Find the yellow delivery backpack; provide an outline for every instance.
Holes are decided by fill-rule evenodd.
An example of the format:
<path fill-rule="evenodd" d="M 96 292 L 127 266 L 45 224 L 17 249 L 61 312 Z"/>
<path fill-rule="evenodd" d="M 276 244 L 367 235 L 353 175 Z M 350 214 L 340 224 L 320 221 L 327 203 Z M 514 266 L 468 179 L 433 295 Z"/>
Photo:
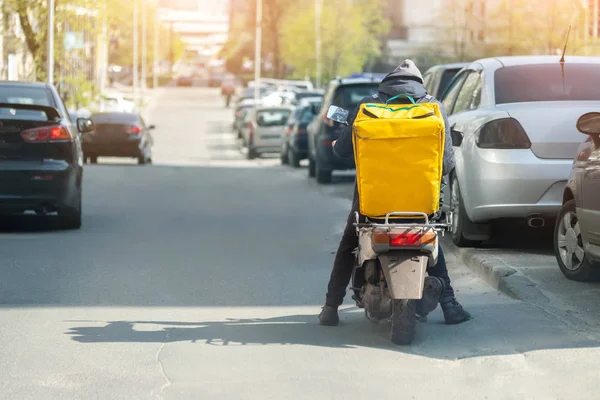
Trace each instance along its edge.
<path fill-rule="evenodd" d="M 440 192 L 442 173 L 445 135 L 444 121 L 438 104 L 433 102 L 416 102 L 411 97 L 406 96 L 412 104 L 388 104 L 401 95 L 389 99 L 387 103 L 366 103 L 361 105 L 352 128 L 357 183 L 361 214 L 374 219 L 383 218 L 389 212 L 421 212 L 431 215 L 439 210 Z"/>

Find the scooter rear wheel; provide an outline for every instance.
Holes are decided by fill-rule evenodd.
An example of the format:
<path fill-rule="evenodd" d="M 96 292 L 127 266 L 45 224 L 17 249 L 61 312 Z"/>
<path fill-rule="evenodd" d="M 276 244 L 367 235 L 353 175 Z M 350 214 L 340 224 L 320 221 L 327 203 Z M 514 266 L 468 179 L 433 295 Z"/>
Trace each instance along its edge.
<path fill-rule="evenodd" d="M 416 324 L 416 309 L 414 301 L 406 300 L 393 300 L 393 310 L 391 320 L 391 340 L 394 344 L 401 345 L 406 345 L 411 344 L 415 336 Z"/>

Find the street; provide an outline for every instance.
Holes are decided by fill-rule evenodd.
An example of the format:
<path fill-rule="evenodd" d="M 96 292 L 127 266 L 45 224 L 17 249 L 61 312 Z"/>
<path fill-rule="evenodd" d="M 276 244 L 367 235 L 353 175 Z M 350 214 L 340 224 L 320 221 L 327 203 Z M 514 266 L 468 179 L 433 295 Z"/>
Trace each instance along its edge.
<path fill-rule="evenodd" d="M 332 261 L 350 204 L 352 175 L 336 176 L 333 185 L 319 186 L 307 177 L 306 168 L 281 167 L 278 156 L 246 161 L 231 130 L 232 110 L 225 108 L 216 88 L 162 88 L 147 113 L 147 123 L 156 124 L 153 166 L 139 166 L 131 159 L 100 159 L 99 165 L 85 165 L 84 179 L 83 228 L 79 231 L 54 231 L 51 220 L 25 216 L 2 227 L 0 235 L 0 305 L 0 390 L 4 399 L 90 399 L 368 399 L 583 399 L 598 398 L 596 381 L 600 358 L 597 310 L 598 286 L 565 281 L 556 266 L 555 274 L 539 280 L 548 283 L 538 289 L 553 300 L 548 308 L 539 299 L 520 301 L 495 290 L 463 264 L 464 254 L 447 243 L 449 268 L 459 299 L 475 319 L 457 326 L 446 326 L 439 308 L 418 329 L 413 345 L 401 348 L 389 342 L 389 326 L 370 324 L 348 295 L 342 308 L 340 327 L 319 327 L 316 317 L 323 303 Z M 549 263 L 548 249 L 535 250 L 526 263 L 534 263 L 536 254 Z M 577 299 L 577 291 L 586 292 L 585 298 Z M 487 255 L 486 250 L 468 250 Z"/>

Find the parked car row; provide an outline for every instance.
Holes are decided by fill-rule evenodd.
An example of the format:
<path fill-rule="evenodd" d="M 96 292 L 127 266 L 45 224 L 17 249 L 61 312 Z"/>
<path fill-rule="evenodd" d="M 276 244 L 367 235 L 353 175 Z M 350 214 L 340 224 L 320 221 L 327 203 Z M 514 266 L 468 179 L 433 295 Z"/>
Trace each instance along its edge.
<path fill-rule="evenodd" d="M 591 83 L 600 80 L 600 57 L 568 57 L 564 63 L 554 56 L 520 56 L 481 59 L 471 63 L 440 65 L 425 71 L 424 82 L 428 92 L 441 101 L 448 115 L 457 166 L 447 178 L 449 185 L 444 201 L 454 211 L 452 241 L 459 247 L 476 246 L 493 238 L 492 222 L 499 220 L 524 220 L 531 229 L 554 225 L 554 246 L 559 267 L 567 278 L 577 280 L 600 279 L 600 86 Z M 281 163 L 297 166 L 304 155 L 300 150 L 305 145 L 309 162 L 308 175 L 323 184 L 330 182 L 334 171 L 355 169 L 352 161 L 339 159 L 333 155 L 331 143 L 338 138 L 341 126 L 327 118 L 326 112 L 331 104 L 351 110 L 365 97 L 375 93 L 381 78 L 373 76 L 333 80 L 318 105 L 305 104 L 285 113 L 290 119 L 281 147 Z M 241 106 L 252 108 L 252 104 L 246 103 Z M 277 120 L 282 127 L 284 117 Z"/>

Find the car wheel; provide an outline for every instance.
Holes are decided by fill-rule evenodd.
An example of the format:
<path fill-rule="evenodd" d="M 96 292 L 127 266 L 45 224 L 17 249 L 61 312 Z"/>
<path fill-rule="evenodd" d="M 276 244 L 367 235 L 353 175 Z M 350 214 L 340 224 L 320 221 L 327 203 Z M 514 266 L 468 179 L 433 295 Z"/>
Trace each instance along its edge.
<path fill-rule="evenodd" d="M 567 279 L 584 282 L 595 281 L 600 278 L 600 269 L 593 265 L 589 260 L 585 253 L 578 217 L 576 211 L 576 205 L 575 200 L 570 200 L 562 206 L 556 221 L 554 233 L 554 243 L 555 255 L 560 269 Z"/>
<path fill-rule="evenodd" d="M 300 166 L 300 162 L 299 158 L 295 152 L 290 148 L 288 151 L 288 155 L 287 157 L 289 161 L 289 164 L 294 168 L 299 168 Z"/>
<path fill-rule="evenodd" d="M 287 165 L 289 162 L 289 160 L 287 146 L 283 145 L 282 148 L 280 156 L 280 160 L 282 165 Z"/>
<path fill-rule="evenodd" d="M 309 177 L 314 178 L 316 175 L 316 168 L 315 161 L 311 158 L 309 156 L 308 174 Z"/>
<path fill-rule="evenodd" d="M 68 208 L 60 209 L 58 212 L 59 221 L 61 228 L 69 230 L 73 230 L 80 229 L 82 224 L 82 200 L 81 189 L 79 189 L 77 204 L 74 208 Z"/>
<path fill-rule="evenodd" d="M 323 168 L 317 160 L 315 167 L 316 175 L 316 179 L 318 183 L 323 184 L 331 183 L 332 179 L 332 172 L 331 170 L 323 169 Z"/>
<path fill-rule="evenodd" d="M 258 154 L 255 149 L 251 146 L 248 147 L 247 158 L 248 160 L 252 160 L 256 158 L 257 158 Z"/>
<path fill-rule="evenodd" d="M 451 190 L 451 209 L 453 213 L 452 226 L 452 240 L 455 245 L 459 247 L 470 247 L 478 245 L 481 242 L 467 239 L 464 235 L 465 226 L 472 223 L 468 218 L 466 213 L 459 186 L 458 180 L 455 175 L 452 179 Z"/>

